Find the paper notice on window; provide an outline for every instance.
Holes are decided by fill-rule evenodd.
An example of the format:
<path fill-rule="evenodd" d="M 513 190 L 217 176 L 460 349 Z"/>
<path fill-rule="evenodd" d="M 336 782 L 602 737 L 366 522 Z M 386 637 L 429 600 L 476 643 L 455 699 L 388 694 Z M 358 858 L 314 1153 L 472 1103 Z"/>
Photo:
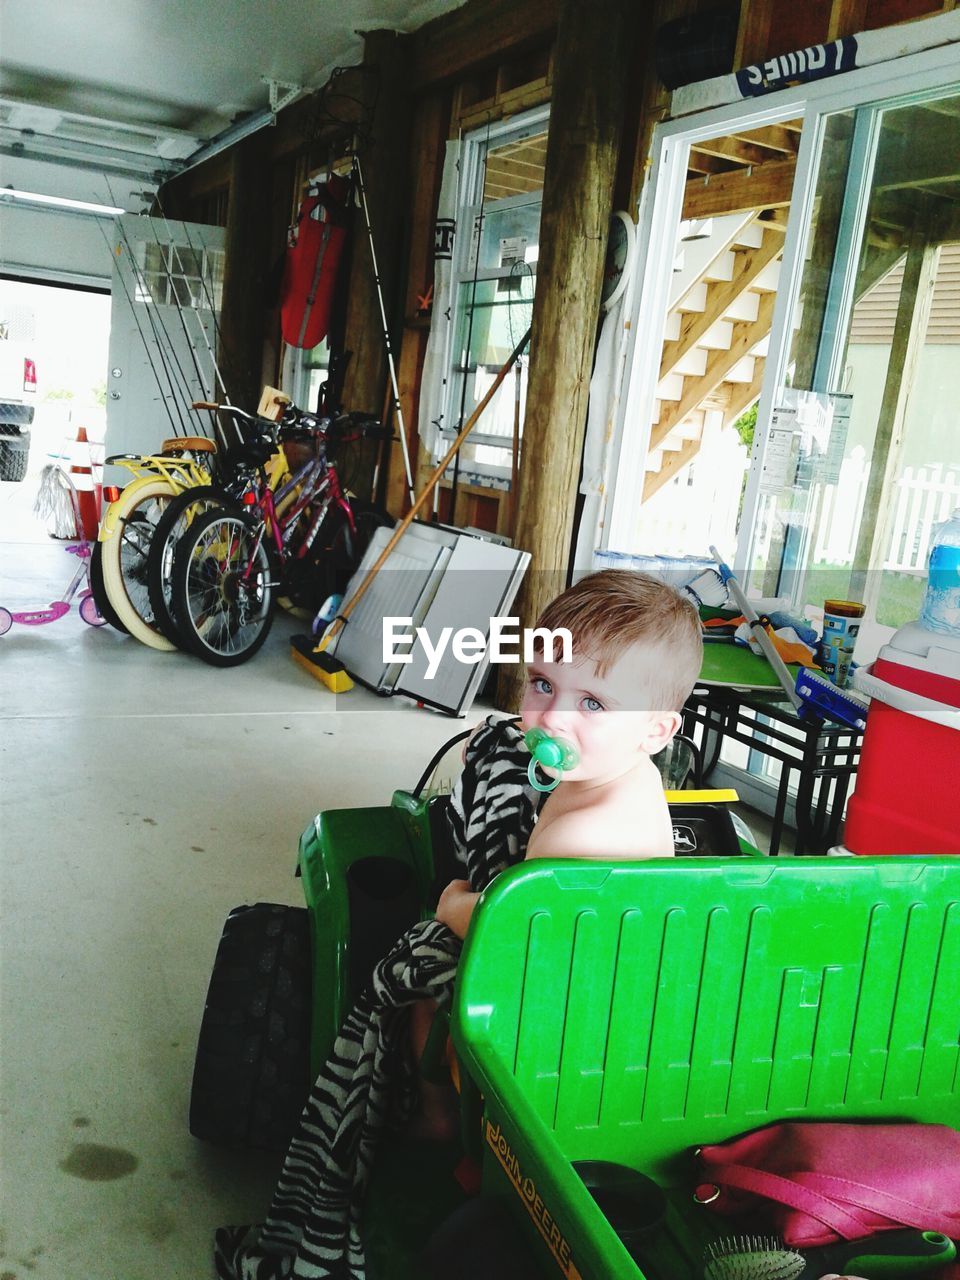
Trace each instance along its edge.
<path fill-rule="evenodd" d="M 847 438 L 852 410 L 852 394 L 835 394 L 830 396 L 833 412 L 829 438 L 819 479 L 822 483 L 835 485 L 839 483 L 842 463 L 844 458 Z"/>
<path fill-rule="evenodd" d="M 500 238 L 499 245 L 500 267 L 510 269 L 516 262 L 524 262 L 526 252 L 529 242 L 528 237 L 520 235 Z"/>
<path fill-rule="evenodd" d="M 781 404 L 774 409 L 761 475 L 761 493 L 780 493 L 796 484 L 808 488 L 815 483 L 838 484 L 845 449 L 852 407 L 852 395 L 819 393 L 798 388 L 783 388 Z"/>
<path fill-rule="evenodd" d="M 797 411 L 795 407 L 783 406 L 774 409 L 771 425 L 764 452 L 759 491 L 764 494 L 779 494 L 789 487 L 793 478 L 791 469 L 796 467 L 794 443 L 797 436 Z"/>

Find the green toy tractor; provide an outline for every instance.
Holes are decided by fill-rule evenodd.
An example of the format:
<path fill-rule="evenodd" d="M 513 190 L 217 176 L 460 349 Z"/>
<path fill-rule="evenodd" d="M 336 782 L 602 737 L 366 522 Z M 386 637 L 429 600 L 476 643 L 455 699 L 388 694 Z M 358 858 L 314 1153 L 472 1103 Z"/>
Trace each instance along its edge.
<path fill-rule="evenodd" d="M 718 1236 L 764 1230 L 763 1223 L 725 1220 L 693 1202 L 694 1149 L 780 1120 L 929 1121 L 960 1128 L 960 1014 L 955 995 L 960 956 L 960 860 L 948 857 L 764 858 L 725 808 L 674 807 L 675 824 L 688 828 L 694 856 L 635 863 L 538 859 L 506 870 L 485 892 L 474 914 L 461 959 L 449 1023 L 467 1106 L 463 1138 L 479 1172 L 482 1195 L 467 1202 L 452 1176 L 461 1152 L 388 1138 L 379 1149 L 363 1221 L 369 1280 L 433 1280 L 428 1237 L 460 1252 L 459 1277 L 595 1280 L 701 1280 L 705 1251 Z M 412 792 L 396 792 L 389 807 L 322 811 L 302 835 L 299 859 L 306 909 L 259 905 L 233 911 L 224 931 L 201 1029 L 191 1107 L 191 1130 L 200 1138 L 239 1145 L 282 1147 L 292 1132 L 311 1080 L 356 992 L 393 939 L 431 907 L 451 874 L 442 795 L 424 794 L 425 777 Z M 584 1173 L 585 1161 L 619 1166 L 656 1182 L 660 1207 L 641 1233 L 605 1214 Z"/>
<path fill-rule="evenodd" d="M 219 1144 L 279 1150 L 286 1148 L 310 1087 L 351 1005 L 379 959 L 410 925 L 432 912 L 442 888 L 463 872 L 453 860 L 444 811 L 450 797 L 433 793 L 430 784 L 437 765 L 467 735 L 463 733 L 443 744 L 412 791 L 396 791 L 388 807 L 322 810 L 301 836 L 297 869 L 305 892 L 305 909 L 264 903 L 234 908 L 227 919 L 213 969 L 199 1039 L 190 1107 L 190 1130 L 195 1136 Z M 760 856 L 747 827 L 725 806 L 698 802 L 694 792 L 692 802 L 671 804 L 678 853 L 688 856 Z"/>

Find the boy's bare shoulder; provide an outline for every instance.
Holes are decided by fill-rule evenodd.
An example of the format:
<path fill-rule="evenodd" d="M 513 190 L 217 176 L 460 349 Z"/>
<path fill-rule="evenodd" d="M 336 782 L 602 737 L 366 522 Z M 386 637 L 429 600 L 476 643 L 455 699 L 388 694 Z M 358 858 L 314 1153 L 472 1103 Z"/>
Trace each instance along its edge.
<path fill-rule="evenodd" d="M 591 802 L 564 808 L 541 828 L 536 828 L 526 855 L 532 857 L 643 858 L 673 856 L 672 824 L 661 787 L 641 785 L 633 788 L 612 789 Z"/>

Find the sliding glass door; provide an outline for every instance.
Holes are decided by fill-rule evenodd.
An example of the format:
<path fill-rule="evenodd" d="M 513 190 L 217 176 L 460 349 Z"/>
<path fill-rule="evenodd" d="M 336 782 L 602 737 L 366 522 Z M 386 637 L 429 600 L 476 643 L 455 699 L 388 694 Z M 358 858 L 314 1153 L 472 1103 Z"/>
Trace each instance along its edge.
<path fill-rule="evenodd" d="M 954 423 L 960 395 L 960 87 L 955 53 L 947 46 L 659 125 L 639 218 L 641 278 L 629 324 L 632 336 L 608 492 L 594 545 L 605 549 L 648 554 L 704 554 L 708 539 L 730 550 L 753 595 L 785 597 L 812 616 L 827 597 L 852 596 L 868 606 L 857 657 L 868 662 L 895 627 L 918 615 L 932 527 L 960 502 L 960 432 Z"/>
<path fill-rule="evenodd" d="M 772 392 L 768 437 L 756 484 L 756 514 L 750 534 L 750 567 L 764 594 L 787 594 L 801 608 L 836 595 L 864 601 L 867 611 L 857 657 L 869 661 L 895 627 L 918 616 L 932 527 L 960 503 L 960 435 L 956 423 L 960 376 L 960 93 L 950 90 L 832 113 L 821 120 L 822 142 L 787 361 Z"/>

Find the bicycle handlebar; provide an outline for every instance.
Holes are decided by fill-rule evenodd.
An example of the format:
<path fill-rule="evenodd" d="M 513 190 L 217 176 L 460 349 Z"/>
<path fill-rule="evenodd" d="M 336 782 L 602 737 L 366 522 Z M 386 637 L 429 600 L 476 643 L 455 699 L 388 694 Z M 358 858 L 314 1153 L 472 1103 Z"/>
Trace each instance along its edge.
<path fill-rule="evenodd" d="M 372 415 L 360 412 L 343 413 L 335 417 L 322 417 L 308 411 L 303 411 L 291 403 L 285 408 L 279 422 L 251 414 L 233 405 L 206 401 L 194 401 L 190 407 L 199 411 L 225 412 L 245 422 L 270 431 L 303 432 L 308 435 L 323 438 L 333 435 L 345 440 L 351 432 L 372 439 L 384 439 L 392 436 L 391 431 Z"/>

